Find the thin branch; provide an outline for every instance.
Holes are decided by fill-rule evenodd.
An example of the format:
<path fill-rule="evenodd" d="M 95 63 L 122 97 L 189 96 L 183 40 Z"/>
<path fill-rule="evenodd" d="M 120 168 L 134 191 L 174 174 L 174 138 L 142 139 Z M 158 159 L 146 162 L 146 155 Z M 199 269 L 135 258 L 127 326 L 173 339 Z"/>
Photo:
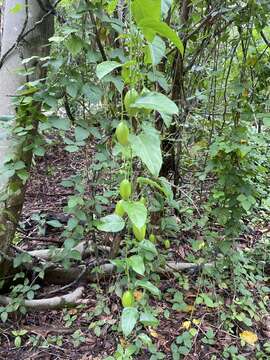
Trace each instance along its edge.
<path fill-rule="evenodd" d="M 66 92 L 63 98 L 63 102 L 66 112 L 67 115 L 71 122 L 72 123 L 74 124 L 75 123 L 75 119 L 72 113 L 69 103 L 68 98 Z"/>
<path fill-rule="evenodd" d="M 192 32 L 188 34 L 184 37 L 184 41 L 186 41 L 190 39 L 192 37 L 203 28 L 205 24 L 207 24 L 212 23 L 215 18 L 223 14 L 225 12 L 218 12 L 214 9 L 198 24 Z"/>
<path fill-rule="evenodd" d="M 223 97 L 224 99 L 224 105 L 223 118 L 223 122 L 219 133 L 221 133 L 224 127 L 226 122 L 227 106 L 227 92 L 228 82 L 232 67 L 234 56 L 240 41 L 241 40 L 239 40 L 234 47 L 232 51 L 232 52 L 226 78 L 225 81 Z"/>
<path fill-rule="evenodd" d="M 30 29 L 25 32 L 25 26 L 23 26 L 22 30 L 18 36 L 16 41 L 15 42 L 3 55 L 0 60 L 0 70 L 4 64 L 5 61 L 8 57 L 13 51 L 14 49 L 18 47 L 19 43 L 23 40 L 33 31 L 41 24 L 45 21 L 46 18 L 52 14 L 55 10 L 55 7 L 63 0 L 58 0 L 55 4 L 53 8 L 49 10 L 46 14 L 44 14 L 42 18 L 33 25 Z M 27 1 L 29 0 L 25 0 Z"/>
<path fill-rule="evenodd" d="M 101 42 L 99 32 L 98 30 L 96 21 L 94 16 L 92 12 L 90 11 L 89 11 L 91 22 L 92 22 L 94 26 L 95 36 L 96 42 L 102 57 L 103 61 L 105 61 L 107 60 L 107 56 L 105 52 L 104 48 Z M 85 0 L 88 5 L 89 5 L 89 1 L 87 0 Z"/>
<path fill-rule="evenodd" d="M 262 37 L 266 45 L 270 48 L 270 42 L 266 37 L 262 29 L 260 32 L 260 34 Z"/>
<path fill-rule="evenodd" d="M 94 21 L 95 25 L 95 29 L 96 41 L 100 52 L 102 56 L 103 61 L 106 61 L 107 60 L 107 56 L 105 52 L 104 48 L 101 42 L 99 32 L 97 28 L 97 26 L 93 15 L 90 13 L 91 20 Z"/>

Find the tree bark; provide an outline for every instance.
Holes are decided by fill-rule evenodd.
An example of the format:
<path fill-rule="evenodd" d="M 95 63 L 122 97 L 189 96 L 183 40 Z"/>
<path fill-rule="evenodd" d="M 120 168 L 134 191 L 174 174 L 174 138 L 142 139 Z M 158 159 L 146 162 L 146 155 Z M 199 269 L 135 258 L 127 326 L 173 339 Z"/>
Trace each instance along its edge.
<path fill-rule="evenodd" d="M 54 26 L 54 22 L 52 13 L 46 13 L 46 1 L 43 0 L 44 7 L 39 5 L 43 3 L 35 0 L 6 0 L 3 5 L 2 10 L 2 17 L 1 24 L 2 28 L 0 60 L 0 117 L 4 117 L 17 114 L 13 104 L 13 99 L 17 92 L 17 89 L 28 81 L 38 79 L 45 76 L 45 72 L 38 62 L 29 64 L 35 67 L 34 73 L 31 77 L 19 75 L 17 70 L 26 67 L 22 65 L 22 60 L 34 56 L 39 56 L 43 57 L 49 54 L 48 39 L 53 34 Z M 6 253 L 10 243 L 14 236 L 24 200 L 25 184 L 17 177 L 8 178 L 0 171 L 0 249 L 2 253 Z M 0 119 L 0 169 L 6 161 L 6 157 L 11 158 L 16 161 L 21 160 L 25 162 L 27 170 L 29 169 L 32 161 L 32 151 L 22 151 L 24 144 L 18 137 L 14 136 L 13 131 L 15 124 L 14 120 L 2 122 Z M 21 10 L 17 12 L 12 10 L 15 6 Z M 11 189 L 16 183 L 16 192 Z M 2 268 L 0 271 L 1 275 L 6 271 Z"/>

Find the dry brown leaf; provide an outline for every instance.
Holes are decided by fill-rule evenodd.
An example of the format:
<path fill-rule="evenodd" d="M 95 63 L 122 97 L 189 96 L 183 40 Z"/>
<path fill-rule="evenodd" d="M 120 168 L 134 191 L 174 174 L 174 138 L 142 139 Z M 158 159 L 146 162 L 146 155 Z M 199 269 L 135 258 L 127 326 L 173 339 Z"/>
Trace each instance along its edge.
<path fill-rule="evenodd" d="M 133 293 L 134 297 L 136 301 L 140 301 L 141 300 L 143 296 L 143 292 L 141 291 L 135 290 Z"/>
<path fill-rule="evenodd" d="M 130 342 L 126 341 L 123 337 L 120 337 L 120 343 L 123 348 L 124 348 L 128 347 L 129 343 Z"/>
<path fill-rule="evenodd" d="M 68 310 L 68 314 L 71 315 L 76 315 L 78 312 L 79 311 L 75 308 L 71 308 L 73 309 Z"/>
<path fill-rule="evenodd" d="M 149 333 L 152 337 L 157 338 L 159 337 L 158 333 L 153 329 L 150 327 L 149 328 Z"/>

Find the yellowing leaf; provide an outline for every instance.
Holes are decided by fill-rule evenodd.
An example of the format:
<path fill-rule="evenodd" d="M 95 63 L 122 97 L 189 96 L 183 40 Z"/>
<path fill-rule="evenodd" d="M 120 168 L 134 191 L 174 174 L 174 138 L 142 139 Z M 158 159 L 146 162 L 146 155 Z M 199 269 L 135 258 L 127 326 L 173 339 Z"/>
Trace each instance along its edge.
<path fill-rule="evenodd" d="M 182 311 L 186 313 L 189 313 L 194 311 L 195 309 L 196 308 L 192 305 L 187 305 Z"/>
<path fill-rule="evenodd" d="M 158 333 L 150 327 L 149 328 L 149 333 L 152 337 L 157 338 L 158 338 Z"/>
<path fill-rule="evenodd" d="M 220 282 L 222 283 L 219 283 L 219 288 L 222 289 L 228 289 L 228 285 L 224 282 Z"/>
<path fill-rule="evenodd" d="M 255 345 L 255 344 L 258 340 L 258 338 L 256 334 L 250 331 L 243 331 L 240 335 L 241 340 L 244 340 L 247 344 L 251 345 Z"/>
<path fill-rule="evenodd" d="M 192 322 L 194 325 L 199 325 L 201 321 L 198 319 L 193 319 Z"/>
<path fill-rule="evenodd" d="M 191 321 L 184 321 L 182 324 L 181 328 L 188 330 L 190 329 L 191 325 Z"/>
<path fill-rule="evenodd" d="M 248 89 L 244 89 L 242 93 L 243 98 L 244 97 L 248 97 L 249 93 Z"/>

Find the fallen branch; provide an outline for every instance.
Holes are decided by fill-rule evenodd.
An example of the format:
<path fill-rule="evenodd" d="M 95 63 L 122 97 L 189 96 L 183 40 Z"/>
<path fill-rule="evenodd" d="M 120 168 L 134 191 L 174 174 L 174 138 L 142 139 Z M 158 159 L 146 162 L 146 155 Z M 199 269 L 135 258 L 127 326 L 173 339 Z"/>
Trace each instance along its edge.
<path fill-rule="evenodd" d="M 34 257 L 44 260 L 51 260 L 55 254 L 60 255 L 63 250 L 64 249 L 58 248 L 54 249 L 42 249 L 30 251 L 27 251 L 28 254 Z M 86 241 L 83 241 L 80 243 L 72 249 L 77 251 L 81 254 L 82 258 L 87 256 L 90 254 L 95 253 L 95 247 L 90 244 Z M 97 246 L 98 249 L 104 251 L 109 252 L 111 248 L 104 246 Z"/>
<path fill-rule="evenodd" d="M 50 310 L 55 309 L 62 308 L 68 305 L 74 305 L 80 302 L 84 289 L 84 287 L 79 287 L 70 293 L 62 296 L 58 296 L 50 298 L 45 299 L 41 299 L 25 300 L 23 301 L 22 305 L 31 310 Z M 11 304 L 13 300 L 12 298 L 6 296 L 0 295 L 0 304 L 6 306 Z"/>
<path fill-rule="evenodd" d="M 200 268 L 212 266 L 213 265 L 209 263 L 205 264 L 201 264 L 201 265 L 193 263 L 178 262 L 170 261 L 165 265 L 165 269 L 160 269 L 162 273 L 163 272 L 169 272 L 171 273 L 175 271 L 176 271 L 195 270 Z"/>
<path fill-rule="evenodd" d="M 50 268 L 46 269 L 45 274 L 45 279 L 46 283 L 53 283 L 58 285 L 62 285 L 70 283 L 74 281 L 79 277 L 81 281 L 92 282 L 98 280 L 103 279 L 111 275 L 115 272 L 117 268 L 111 263 L 107 263 L 99 265 L 94 262 L 92 265 L 91 263 L 81 277 L 80 276 L 83 269 L 82 266 L 73 267 L 69 269 L 57 268 Z M 156 271 L 161 274 L 167 273 L 172 274 L 179 271 L 187 271 L 191 270 L 195 271 L 204 268 L 213 266 L 213 264 L 209 263 L 199 265 L 194 263 L 177 262 L 171 261 L 165 265 L 165 268 L 161 268 Z"/>
<path fill-rule="evenodd" d="M 60 255 L 63 250 L 64 249 L 58 248 L 54 248 L 50 249 L 41 249 L 29 251 L 26 252 L 33 257 L 35 257 L 44 260 L 48 260 L 52 259 L 55 255 Z M 75 250 L 79 252 L 80 252 L 81 256 L 84 252 L 86 247 L 86 242 L 81 242 L 75 247 L 71 250 Z"/>

